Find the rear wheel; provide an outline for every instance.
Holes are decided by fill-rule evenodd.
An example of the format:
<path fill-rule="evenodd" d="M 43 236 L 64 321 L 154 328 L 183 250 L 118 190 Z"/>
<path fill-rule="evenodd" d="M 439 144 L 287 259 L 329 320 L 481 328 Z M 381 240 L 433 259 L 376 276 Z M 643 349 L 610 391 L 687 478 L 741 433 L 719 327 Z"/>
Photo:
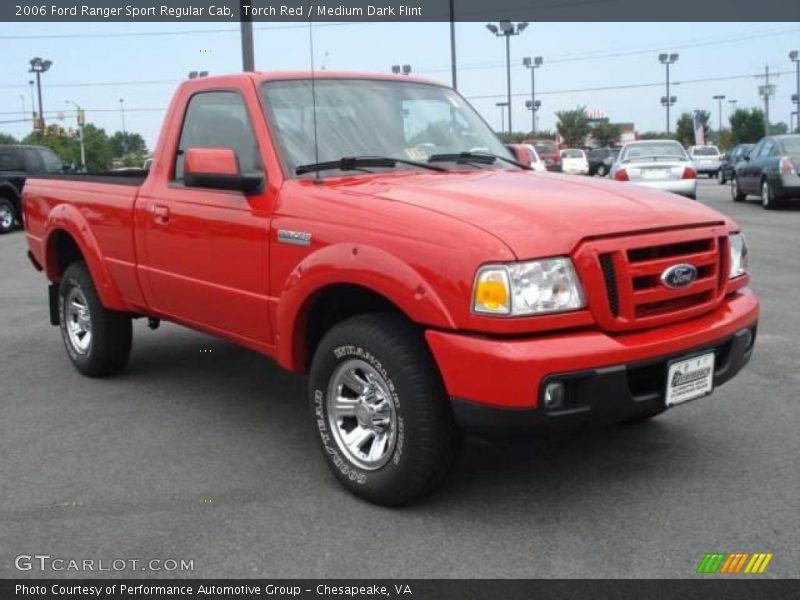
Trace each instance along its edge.
<path fill-rule="evenodd" d="M 72 263 L 66 270 L 59 286 L 59 316 L 61 333 L 68 355 L 77 369 L 86 376 L 95 377 L 115 374 L 123 370 L 127 364 L 132 342 L 132 332 L 131 319 L 128 315 L 106 309 L 100 301 L 86 264 L 81 261 Z"/>
<path fill-rule="evenodd" d="M 741 192 L 738 178 L 735 174 L 731 180 L 731 197 L 734 202 L 741 202 L 745 200 L 746 196 L 745 194 Z"/>
<path fill-rule="evenodd" d="M 717 180 L 720 185 L 724 185 L 726 182 L 726 178 L 724 173 L 722 169 L 721 169 L 717 171 Z"/>
<path fill-rule="evenodd" d="M 607 170 L 605 165 L 602 164 L 597 167 L 596 174 L 601 177 L 605 177 L 607 173 Z"/>
<path fill-rule="evenodd" d="M 10 233 L 15 227 L 17 220 L 17 215 L 13 203 L 7 198 L 0 198 L 0 234 Z"/>
<path fill-rule="evenodd" d="M 762 179 L 761 190 L 761 200 L 763 208 L 767 210 L 772 210 L 776 208 L 777 202 L 771 185 L 768 179 Z"/>
<path fill-rule="evenodd" d="M 334 326 L 322 339 L 313 358 L 309 382 L 309 397 L 314 428 L 325 460 L 337 480 L 352 493 L 369 501 L 385 505 L 399 505 L 419 498 L 435 489 L 450 470 L 458 455 L 461 439 L 440 377 L 420 330 L 400 316 L 386 313 L 375 313 L 350 318 Z"/>

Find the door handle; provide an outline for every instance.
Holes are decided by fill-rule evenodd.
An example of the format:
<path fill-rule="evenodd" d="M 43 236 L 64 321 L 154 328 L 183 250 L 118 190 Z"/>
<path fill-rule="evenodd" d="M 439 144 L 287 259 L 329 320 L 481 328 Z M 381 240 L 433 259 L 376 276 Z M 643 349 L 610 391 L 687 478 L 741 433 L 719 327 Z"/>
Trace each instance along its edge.
<path fill-rule="evenodd" d="M 154 204 L 151 207 L 151 211 L 153 214 L 154 220 L 158 223 L 164 223 L 168 222 L 169 218 L 169 209 L 167 206 Z"/>

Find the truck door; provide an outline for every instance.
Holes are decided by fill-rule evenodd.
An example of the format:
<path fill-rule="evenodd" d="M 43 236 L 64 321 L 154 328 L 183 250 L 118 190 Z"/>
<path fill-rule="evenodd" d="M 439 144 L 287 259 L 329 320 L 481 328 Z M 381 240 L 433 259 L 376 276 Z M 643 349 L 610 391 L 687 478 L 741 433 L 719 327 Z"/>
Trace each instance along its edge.
<path fill-rule="evenodd" d="M 156 183 L 142 192 L 136 204 L 137 248 L 140 276 L 148 303 L 160 313 L 187 324 L 261 345 L 273 343 L 268 307 L 268 237 L 270 220 L 268 191 L 249 196 L 237 191 L 190 188 L 183 184 L 183 153 L 187 148 L 228 147 L 235 151 L 241 172 L 264 171 L 252 125 L 251 111 L 256 114 L 257 107 L 249 107 L 240 89 L 198 91 L 188 99 L 174 156 L 162 153 L 161 161 L 174 160 L 174 168 L 167 169 L 170 175 L 155 177 Z"/>

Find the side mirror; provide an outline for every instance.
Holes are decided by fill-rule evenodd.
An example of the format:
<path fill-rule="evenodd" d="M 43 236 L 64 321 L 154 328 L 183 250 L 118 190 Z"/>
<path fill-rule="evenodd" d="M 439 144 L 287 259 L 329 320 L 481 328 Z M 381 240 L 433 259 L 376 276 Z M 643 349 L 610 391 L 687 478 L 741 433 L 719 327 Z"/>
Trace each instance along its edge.
<path fill-rule="evenodd" d="M 749 161 L 750 159 L 750 154 L 749 152 L 745 152 L 741 155 L 741 159 L 745 161 Z"/>
<path fill-rule="evenodd" d="M 184 151 L 184 186 L 237 191 L 247 194 L 258 193 L 263 188 L 264 177 L 258 173 L 248 173 L 244 174 L 240 172 L 236 153 L 230 148 L 189 148 Z"/>
<path fill-rule="evenodd" d="M 531 154 L 526 146 L 522 144 L 509 144 L 505 146 L 511 153 L 516 161 L 526 166 L 531 166 L 533 158 Z"/>

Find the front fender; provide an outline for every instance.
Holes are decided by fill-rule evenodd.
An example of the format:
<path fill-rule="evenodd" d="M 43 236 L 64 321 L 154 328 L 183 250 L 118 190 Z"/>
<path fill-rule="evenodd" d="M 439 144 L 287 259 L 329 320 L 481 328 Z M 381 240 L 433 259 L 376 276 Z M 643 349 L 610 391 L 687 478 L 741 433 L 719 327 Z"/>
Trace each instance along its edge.
<path fill-rule="evenodd" d="M 102 258 L 102 253 L 86 219 L 74 205 L 64 203 L 57 206 L 51 210 L 45 223 L 44 248 L 44 269 L 49 280 L 53 282 L 60 282 L 61 275 L 58 262 L 55 234 L 60 231 L 64 231 L 71 236 L 78 246 L 88 267 L 102 304 L 106 308 L 125 311 L 127 307 Z"/>
<path fill-rule="evenodd" d="M 305 324 L 313 298 L 326 287 L 341 284 L 350 284 L 365 288 L 385 298 L 396 306 L 412 321 L 429 326 L 450 329 L 455 328 L 455 322 L 446 307 L 425 276 L 409 265 L 393 255 L 376 247 L 343 243 L 327 246 L 303 259 L 290 274 L 278 298 L 275 313 L 276 351 L 278 363 L 291 370 L 300 370 L 303 365 L 302 357 L 305 351 Z"/>

